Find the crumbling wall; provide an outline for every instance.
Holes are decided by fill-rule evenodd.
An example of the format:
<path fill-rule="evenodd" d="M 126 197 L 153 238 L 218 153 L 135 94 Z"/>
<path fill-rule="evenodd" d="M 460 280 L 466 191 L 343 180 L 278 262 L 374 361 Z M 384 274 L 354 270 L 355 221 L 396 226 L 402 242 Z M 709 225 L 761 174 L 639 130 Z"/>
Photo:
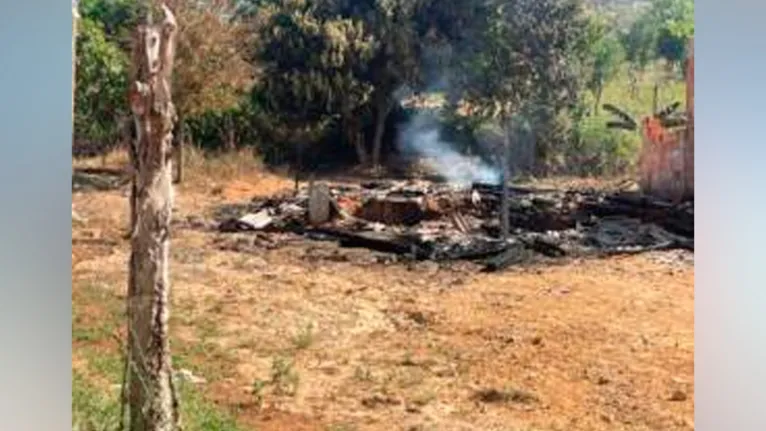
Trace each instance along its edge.
<path fill-rule="evenodd" d="M 648 194 L 676 201 L 694 197 L 694 108 L 694 64 L 693 41 L 690 41 L 686 71 L 686 87 L 687 97 L 686 104 L 688 122 L 686 126 L 681 129 L 665 129 L 657 118 L 651 117 L 644 118 L 642 123 L 643 145 L 640 164 L 640 183 L 642 190 Z"/>

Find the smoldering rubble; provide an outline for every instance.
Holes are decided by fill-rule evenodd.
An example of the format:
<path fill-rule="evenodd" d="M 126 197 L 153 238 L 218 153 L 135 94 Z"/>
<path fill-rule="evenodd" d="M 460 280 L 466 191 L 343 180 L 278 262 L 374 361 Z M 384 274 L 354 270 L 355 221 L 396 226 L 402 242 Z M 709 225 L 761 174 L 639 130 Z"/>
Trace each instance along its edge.
<path fill-rule="evenodd" d="M 218 209 L 216 229 L 223 234 L 247 232 L 257 235 L 267 247 L 274 249 L 285 236 L 306 241 L 334 241 L 342 247 L 367 249 L 409 261 L 472 261 L 478 263 L 487 271 L 495 271 L 522 263 L 550 259 L 637 253 L 659 250 L 680 249 L 694 251 L 693 202 L 670 203 L 632 192 L 609 192 L 594 190 L 554 190 L 508 187 L 511 234 L 501 239 L 499 223 L 500 202 L 503 191 L 500 186 L 479 183 L 458 187 L 440 183 L 410 180 L 370 182 L 356 185 L 323 183 L 307 185 L 295 192 L 264 198 L 257 198 L 248 203 L 226 205 Z"/>

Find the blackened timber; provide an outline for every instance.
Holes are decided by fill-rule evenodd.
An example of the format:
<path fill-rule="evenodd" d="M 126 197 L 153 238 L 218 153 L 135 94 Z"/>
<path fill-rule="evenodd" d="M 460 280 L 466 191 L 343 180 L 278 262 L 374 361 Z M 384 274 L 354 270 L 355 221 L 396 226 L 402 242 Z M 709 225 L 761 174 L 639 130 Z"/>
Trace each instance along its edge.
<path fill-rule="evenodd" d="M 692 211 L 674 204 L 653 199 L 643 196 L 623 195 L 607 196 L 602 202 L 586 202 L 583 206 L 587 212 L 598 217 L 618 216 L 623 215 L 637 218 L 645 222 L 658 224 L 669 232 L 689 238 L 694 238 L 694 216 Z"/>
<path fill-rule="evenodd" d="M 430 253 L 420 244 L 414 241 L 397 236 L 386 235 L 372 232 L 354 232 L 342 229 L 326 227 L 316 227 L 305 231 L 305 233 L 326 235 L 337 240 L 342 247 L 357 248 L 366 248 L 371 250 L 402 255 L 410 255 L 415 254 L 415 259 L 425 259 L 429 258 Z"/>
<path fill-rule="evenodd" d="M 556 192 L 556 189 L 550 189 L 534 188 L 518 186 L 506 186 L 511 195 L 516 194 L 528 195 L 529 194 L 538 194 Z M 473 183 L 471 189 L 483 193 L 500 196 L 502 193 L 502 186 L 500 185 L 481 183 Z"/>

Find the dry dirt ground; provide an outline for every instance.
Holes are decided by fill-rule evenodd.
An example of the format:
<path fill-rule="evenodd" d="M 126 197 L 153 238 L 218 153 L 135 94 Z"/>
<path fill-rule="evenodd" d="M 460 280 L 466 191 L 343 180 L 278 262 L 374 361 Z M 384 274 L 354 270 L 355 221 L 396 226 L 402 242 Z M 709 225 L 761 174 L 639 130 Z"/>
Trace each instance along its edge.
<path fill-rule="evenodd" d="M 693 265 L 669 254 L 577 261 L 551 267 L 524 268 L 497 274 L 480 274 L 460 266 L 363 264 L 317 250 L 323 246 L 306 244 L 248 253 L 221 250 L 219 235 L 176 224 L 172 241 L 173 349 L 179 357 L 175 364 L 206 380 L 198 385 L 205 398 L 234 414 L 242 429 L 283 430 L 694 430 Z M 128 244 L 123 238 L 127 209 L 126 189 L 73 193 L 74 208 L 83 221 L 73 221 L 72 265 L 74 322 L 73 369 L 107 390 L 117 382 L 99 375 L 98 354 L 119 354 L 120 312 L 125 297 Z M 177 190 L 176 220 L 207 213 L 218 203 L 239 201 L 291 187 L 290 181 L 264 174 L 247 174 L 233 180 L 192 181 Z M 87 331 L 108 334 L 104 337 L 81 335 Z"/>

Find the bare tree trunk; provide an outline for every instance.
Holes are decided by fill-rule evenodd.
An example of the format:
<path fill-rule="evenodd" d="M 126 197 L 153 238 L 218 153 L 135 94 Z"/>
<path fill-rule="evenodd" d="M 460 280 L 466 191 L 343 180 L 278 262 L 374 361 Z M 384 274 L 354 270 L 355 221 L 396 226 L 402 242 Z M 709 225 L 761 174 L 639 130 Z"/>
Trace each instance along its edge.
<path fill-rule="evenodd" d="M 603 94 L 603 83 L 599 84 L 595 94 L 595 99 L 593 115 L 598 116 L 600 108 L 602 96 Z"/>
<path fill-rule="evenodd" d="M 349 142 L 355 149 L 358 161 L 361 166 L 366 166 L 368 162 L 367 152 L 365 147 L 365 143 L 360 128 L 359 120 L 351 118 L 351 114 L 346 112 L 344 123 L 344 132 Z"/>
<path fill-rule="evenodd" d="M 221 141 L 223 147 L 223 151 L 231 153 L 235 151 L 235 141 L 233 137 L 232 129 L 233 129 L 231 118 L 231 114 L 225 112 L 223 115 L 221 127 L 219 129 L 219 137 Z"/>
<path fill-rule="evenodd" d="M 375 131 L 373 141 L 373 146 L 372 163 L 374 168 L 376 169 L 380 168 L 380 163 L 382 144 L 385 128 L 387 118 L 393 106 L 393 102 L 386 100 L 378 103 L 378 108 L 376 112 Z"/>
<path fill-rule="evenodd" d="M 237 144 L 235 128 L 235 123 L 233 117 L 233 113 L 225 113 L 226 135 L 226 143 L 227 147 L 230 152 L 236 152 L 237 148 Z"/>
<path fill-rule="evenodd" d="M 173 202 L 172 169 L 172 131 L 176 116 L 170 93 L 170 85 L 177 27 L 174 14 L 163 4 L 164 20 L 160 25 L 147 24 L 138 28 L 133 56 L 132 82 L 129 95 L 131 108 L 137 126 L 136 165 L 138 169 L 134 178 L 136 219 L 132 229 L 127 302 L 128 332 L 125 391 L 127 395 L 128 431 L 173 431 L 179 428 L 178 404 L 172 379 L 172 367 L 168 334 L 168 322 L 170 310 L 169 293 L 169 233 Z"/>
<path fill-rule="evenodd" d="M 174 147 L 176 170 L 175 184 L 179 184 L 182 183 L 184 176 L 184 152 L 186 144 L 186 133 L 183 113 L 179 113 L 177 122 L 178 128 L 178 138 L 175 143 Z"/>
<path fill-rule="evenodd" d="M 630 94 L 633 99 L 637 99 L 639 95 L 638 72 L 631 69 L 629 72 L 629 82 Z"/>
<path fill-rule="evenodd" d="M 297 145 L 297 165 L 294 172 L 294 192 L 296 196 L 299 191 L 301 178 L 302 178 L 303 165 L 304 157 L 305 145 L 303 141 L 303 138 L 299 138 Z"/>
<path fill-rule="evenodd" d="M 362 133 L 358 130 L 354 130 L 351 134 L 350 139 L 352 139 L 357 155 L 358 161 L 361 166 L 366 166 L 369 162 L 365 146 L 364 138 Z"/>

